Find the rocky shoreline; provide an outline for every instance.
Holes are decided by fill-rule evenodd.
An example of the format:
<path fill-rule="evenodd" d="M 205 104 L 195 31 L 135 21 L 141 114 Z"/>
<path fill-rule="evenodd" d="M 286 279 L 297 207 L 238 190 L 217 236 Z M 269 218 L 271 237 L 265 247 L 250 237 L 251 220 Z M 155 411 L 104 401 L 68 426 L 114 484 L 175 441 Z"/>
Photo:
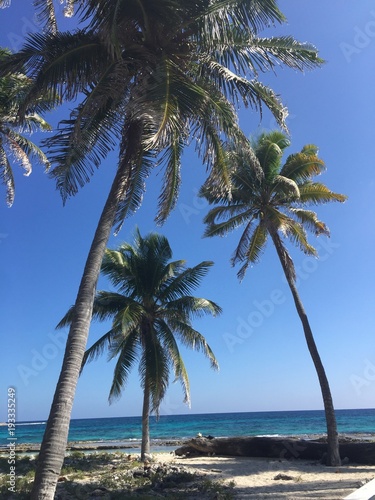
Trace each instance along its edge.
<path fill-rule="evenodd" d="M 122 442 L 118 441 L 114 442 L 76 441 L 68 442 L 67 451 L 91 451 L 126 450 L 134 450 L 140 448 L 140 442 L 134 442 L 134 443 L 126 441 Z M 181 440 L 159 440 L 155 442 L 151 440 L 151 447 L 170 447 L 170 448 L 182 446 L 187 441 Z M 40 449 L 40 443 L 24 443 L 16 445 L 15 450 L 19 453 L 29 453 L 38 452 Z M 0 448 L 0 454 L 4 453 L 8 453 L 8 447 L 6 446 Z"/>

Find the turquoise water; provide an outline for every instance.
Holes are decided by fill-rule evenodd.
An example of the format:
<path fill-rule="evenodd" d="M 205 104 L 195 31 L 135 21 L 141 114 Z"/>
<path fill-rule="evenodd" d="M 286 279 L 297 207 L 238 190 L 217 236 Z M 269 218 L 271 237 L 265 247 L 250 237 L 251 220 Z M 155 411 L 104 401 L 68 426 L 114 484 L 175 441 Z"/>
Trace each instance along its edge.
<path fill-rule="evenodd" d="M 246 436 L 273 435 L 298 435 L 302 437 L 326 433 L 324 411 L 292 411 L 206 414 L 168 415 L 161 416 L 158 421 L 151 416 L 151 439 L 155 442 L 159 441 L 181 440 L 193 437 L 199 433 L 219 437 L 248 435 Z M 73 419 L 70 426 L 69 441 L 99 442 L 105 444 L 111 442 L 123 442 L 137 444 L 141 438 L 141 417 L 119 417 L 114 418 Z M 364 409 L 360 410 L 336 410 L 338 428 L 340 433 L 352 435 L 370 435 L 375 434 L 375 409 Z M 21 422 L 16 425 L 15 437 L 18 444 L 25 443 L 37 443 L 41 442 L 45 427 L 45 422 Z M 8 430 L 6 426 L 0 426 L 0 446 L 6 446 L 8 442 Z"/>

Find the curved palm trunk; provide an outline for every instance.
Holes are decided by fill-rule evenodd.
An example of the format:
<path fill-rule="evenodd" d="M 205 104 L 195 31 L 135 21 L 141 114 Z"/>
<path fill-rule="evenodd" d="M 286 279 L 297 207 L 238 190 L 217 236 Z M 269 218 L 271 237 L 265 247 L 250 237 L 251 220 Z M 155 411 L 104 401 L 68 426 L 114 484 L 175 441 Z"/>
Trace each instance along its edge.
<path fill-rule="evenodd" d="M 332 466 L 337 466 L 341 465 L 341 461 L 339 451 L 339 444 L 336 420 L 332 397 L 327 376 L 316 345 L 308 319 L 296 287 L 294 278 L 286 261 L 285 251 L 279 239 L 278 235 L 270 234 L 275 246 L 294 300 L 296 308 L 302 324 L 308 348 L 317 373 L 321 389 L 323 399 L 327 429 L 327 438 L 328 450 L 327 465 Z"/>
<path fill-rule="evenodd" d="M 61 371 L 57 384 L 39 455 L 35 478 L 30 500 L 53 500 L 58 478 L 62 467 L 66 449 L 72 407 L 79 375 L 88 337 L 96 288 L 103 257 L 111 231 L 120 199 L 128 180 L 131 160 L 131 152 L 120 165 L 118 169 L 98 224 L 87 259 L 76 300 L 74 318 L 70 328 Z M 139 140 L 134 142 L 139 145 Z M 134 143 L 132 148 L 134 152 Z"/>
<path fill-rule="evenodd" d="M 150 392 L 149 388 L 147 384 L 147 379 L 146 379 L 144 391 L 143 407 L 142 412 L 142 432 L 141 455 L 141 460 L 143 461 L 147 458 L 145 456 L 150 454 L 150 437 L 149 424 L 150 402 Z"/>

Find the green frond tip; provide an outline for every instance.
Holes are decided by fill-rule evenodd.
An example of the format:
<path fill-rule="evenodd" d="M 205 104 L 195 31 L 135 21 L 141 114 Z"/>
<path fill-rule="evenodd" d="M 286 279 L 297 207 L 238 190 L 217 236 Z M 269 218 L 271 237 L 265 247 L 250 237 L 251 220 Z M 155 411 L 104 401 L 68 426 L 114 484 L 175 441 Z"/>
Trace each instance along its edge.
<path fill-rule="evenodd" d="M 190 390 L 187 372 L 180 353 L 178 343 L 181 342 L 185 347 L 202 352 L 209 361 L 211 368 L 218 370 L 218 362 L 205 337 L 191 326 L 195 319 L 208 315 L 215 317 L 222 312 L 221 307 L 210 299 L 193 296 L 191 292 L 198 287 L 213 265 L 213 261 L 205 261 L 188 268 L 184 260 L 172 260 L 172 251 L 167 238 L 157 233 L 150 233 L 144 237 L 140 234 L 140 229 L 135 228 L 133 243 L 124 243 L 115 249 L 107 249 L 102 264 L 102 271 L 115 291 L 97 291 L 93 307 L 93 320 L 100 322 L 111 320 L 111 329 L 86 350 L 82 367 L 107 352 L 109 360 L 116 360 L 112 383 L 109 394 L 110 404 L 121 396 L 133 367 L 138 364 L 141 386 L 149 398 L 150 408 L 157 415 L 168 386 L 170 370 L 181 384 L 185 402 L 190 403 Z M 75 308 L 71 308 L 57 327 L 61 327 L 71 323 Z"/>

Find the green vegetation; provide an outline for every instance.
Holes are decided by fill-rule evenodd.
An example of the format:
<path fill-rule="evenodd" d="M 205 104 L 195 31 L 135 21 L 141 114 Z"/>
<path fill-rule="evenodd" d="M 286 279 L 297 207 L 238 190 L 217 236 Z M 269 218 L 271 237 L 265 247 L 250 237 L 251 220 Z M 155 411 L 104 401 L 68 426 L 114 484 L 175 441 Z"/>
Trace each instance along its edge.
<path fill-rule="evenodd" d="M 57 489 L 59 495 L 69 494 L 72 498 L 89 499 L 94 491 L 100 491 L 104 499 L 113 500 L 131 497 L 150 499 L 155 498 L 155 494 L 176 499 L 196 498 L 197 494 L 204 500 L 231 500 L 234 483 L 224 484 L 220 481 L 211 481 L 185 468 L 154 462 L 147 465 L 120 452 L 111 454 L 107 453 L 95 453 L 86 455 L 80 452 L 72 452 L 65 459 Z M 17 464 L 16 499 L 28 500 L 30 496 L 32 483 L 35 471 L 35 460 L 27 457 L 18 457 Z M 0 458 L 0 498 L 9 498 L 6 474 L 9 468 L 6 458 Z"/>

